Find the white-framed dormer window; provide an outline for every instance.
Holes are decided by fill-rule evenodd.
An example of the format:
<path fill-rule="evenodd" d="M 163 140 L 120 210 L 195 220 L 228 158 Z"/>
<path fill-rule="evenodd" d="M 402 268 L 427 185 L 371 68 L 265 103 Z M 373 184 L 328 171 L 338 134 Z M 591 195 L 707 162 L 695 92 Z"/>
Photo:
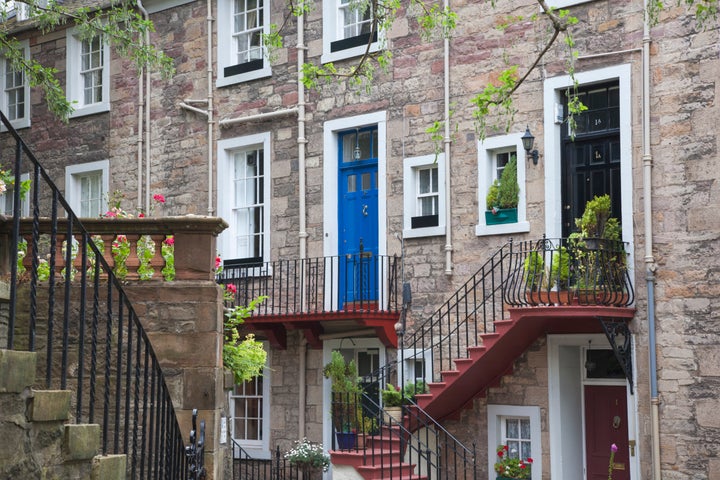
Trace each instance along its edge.
<path fill-rule="evenodd" d="M 501 445 L 507 445 L 509 455 L 513 458 L 520 458 L 524 460 L 532 458 L 531 480 L 540 480 L 542 476 L 542 454 L 540 408 L 535 406 L 487 405 L 488 423 L 488 480 L 495 480 L 497 474 L 494 470 L 494 466 L 498 458 L 497 453 L 497 447 Z"/>
<path fill-rule="evenodd" d="M 0 62 L 0 77 L 2 80 L 2 98 L 0 101 L 0 107 L 15 128 L 22 128 L 30 126 L 30 87 L 24 72 L 20 69 L 14 68 L 11 61 L 6 58 L 2 58 Z M 20 47 L 26 60 L 29 59 L 29 43 L 26 39 L 19 42 Z M 2 130 L 6 130 L 3 124 Z"/>
<path fill-rule="evenodd" d="M 372 2 L 368 1 L 342 0 L 323 0 L 323 53 L 321 59 L 323 63 L 332 62 L 365 54 L 370 43 L 370 52 L 376 52 L 379 48 L 378 39 L 382 38 L 383 32 L 373 32 L 373 21 Z"/>
<path fill-rule="evenodd" d="M 440 235 L 445 235 L 445 163 L 444 154 L 406 158 L 403 163 L 404 197 L 404 209 L 403 232 L 404 238 L 409 238 Z"/>
<path fill-rule="evenodd" d="M 217 44 L 218 66 L 217 83 L 218 87 L 270 76 L 271 70 L 269 62 L 266 57 L 263 34 L 270 34 L 269 8 L 270 0 L 218 0 L 218 26 L 217 30 L 218 40 Z"/>
<path fill-rule="evenodd" d="M 109 47 L 100 34 L 89 38 L 79 38 L 77 29 L 69 29 L 67 35 L 67 74 L 67 96 L 74 109 L 70 117 L 77 117 L 101 112 L 110 111 L 110 95 L 109 91 L 110 79 L 110 70 L 109 66 L 110 54 Z"/>
<path fill-rule="evenodd" d="M 81 218 L 96 218 L 107 211 L 107 196 L 109 188 L 109 160 L 98 161 L 66 167 L 65 178 L 66 189 L 65 196 L 68 203 L 77 216 Z"/>
<path fill-rule="evenodd" d="M 478 223 L 476 227 L 476 235 L 481 236 L 524 232 L 528 232 L 530 227 L 526 217 L 526 167 L 528 163 L 523 147 L 520 133 L 510 134 L 487 138 L 483 141 L 478 142 Z M 502 171 L 514 155 L 517 162 L 517 179 L 519 187 L 519 199 L 517 209 L 517 222 L 493 225 L 486 222 L 486 201 L 488 190 L 495 180 L 499 179 Z"/>
<path fill-rule="evenodd" d="M 270 242 L 269 234 L 270 214 L 270 132 L 254 135 L 218 141 L 218 208 L 220 216 L 230 225 L 219 237 L 219 249 L 222 257 L 227 262 L 232 260 L 239 263 L 256 264 L 268 261 Z"/>

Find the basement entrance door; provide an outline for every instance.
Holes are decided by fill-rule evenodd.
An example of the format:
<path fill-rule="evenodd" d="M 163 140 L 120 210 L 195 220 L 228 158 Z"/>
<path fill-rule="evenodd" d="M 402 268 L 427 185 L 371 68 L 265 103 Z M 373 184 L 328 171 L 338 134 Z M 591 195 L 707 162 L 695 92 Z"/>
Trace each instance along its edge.
<path fill-rule="evenodd" d="M 617 81 L 609 84 L 595 85 L 578 89 L 578 98 L 589 109 L 575 117 L 576 127 L 572 133 L 567 122 L 562 127 L 562 138 L 563 149 L 562 158 L 562 235 L 567 238 L 575 229 L 575 219 L 582 216 L 587 201 L 605 194 L 610 194 L 612 209 L 612 216 L 618 218 L 621 224 L 621 188 L 620 169 L 621 165 L 620 144 L 620 113 L 619 86 Z M 568 100 L 565 95 L 564 104 L 566 113 Z"/>
<path fill-rule="evenodd" d="M 339 240 L 339 291 L 341 308 L 348 303 L 360 303 L 377 301 L 378 207 L 378 131 L 376 126 L 339 133 L 339 206 L 338 210 Z"/>

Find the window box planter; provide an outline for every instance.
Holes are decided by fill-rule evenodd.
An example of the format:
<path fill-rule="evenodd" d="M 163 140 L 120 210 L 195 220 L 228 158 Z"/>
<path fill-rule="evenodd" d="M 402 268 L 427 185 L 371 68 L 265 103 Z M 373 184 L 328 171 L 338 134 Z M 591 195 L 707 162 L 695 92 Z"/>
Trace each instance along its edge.
<path fill-rule="evenodd" d="M 518 219 L 517 208 L 511 208 L 509 209 L 495 209 L 493 213 L 492 209 L 485 212 L 486 225 L 493 225 L 504 224 L 517 223 Z"/>

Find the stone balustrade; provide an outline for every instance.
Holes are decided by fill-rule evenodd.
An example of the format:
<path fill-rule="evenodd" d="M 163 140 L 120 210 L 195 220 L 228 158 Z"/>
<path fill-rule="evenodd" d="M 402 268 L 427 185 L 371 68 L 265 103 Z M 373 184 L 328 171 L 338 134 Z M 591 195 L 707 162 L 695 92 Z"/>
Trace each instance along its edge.
<path fill-rule="evenodd" d="M 122 263 L 127 270 L 123 280 L 138 280 L 143 276 L 139 270 L 142 265 L 146 272 L 145 279 L 162 280 L 166 260 L 162 254 L 163 243 L 172 245 L 176 280 L 209 280 L 214 278 L 214 263 L 216 252 L 216 236 L 228 226 L 222 219 L 214 217 L 190 216 L 173 217 L 119 218 L 79 219 L 91 239 L 100 239 L 97 243 L 102 250 L 102 256 L 110 268 L 117 268 L 118 256 L 113 254 L 113 244 L 127 242 L 129 253 Z M 55 249 L 54 270 L 58 280 L 65 266 L 65 241 L 68 235 L 68 219 L 58 219 L 54 229 L 56 233 L 54 248 L 51 244 L 50 234 L 54 230 L 50 218 L 41 218 L 38 225 L 39 239 L 37 243 L 37 257 L 46 261 L 51 257 L 51 250 Z M 27 243 L 27 252 L 22 261 L 26 269 L 31 269 L 33 258 L 33 220 L 29 218 L 20 219 L 20 235 Z M 140 243 L 151 247 L 152 257 L 144 261 L 138 254 Z M 82 255 L 77 251 L 73 256 L 73 267 L 78 271 L 82 266 Z M 9 232 L 13 222 L 0 220 L 0 234 Z M 77 223 L 72 228 L 72 234 L 79 246 L 81 237 Z"/>

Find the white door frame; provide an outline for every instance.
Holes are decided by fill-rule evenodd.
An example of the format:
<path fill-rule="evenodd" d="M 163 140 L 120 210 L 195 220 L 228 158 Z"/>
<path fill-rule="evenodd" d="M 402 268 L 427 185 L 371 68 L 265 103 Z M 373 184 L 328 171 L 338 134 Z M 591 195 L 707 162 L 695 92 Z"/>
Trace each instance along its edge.
<path fill-rule="evenodd" d="M 347 338 L 327 340 L 323 343 L 323 366 L 327 364 L 331 359 L 331 355 L 332 351 L 340 348 L 347 349 L 354 349 L 379 348 L 379 357 L 378 361 L 379 365 L 386 365 L 386 350 L 381 341 L 377 338 L 355 338 L 347 337 Z M 332 445 L 332 421 L 330 413 L 330 408 L 332 400 L 331 395 L 331 380 L 324 377 L 322 394 L 323 402 L 322 412 L 323 438 L 323 446 L 325 451 L 328 452 Z"/>
<path fill-rule="evenodd" d="M 628 381 L 583 381 L 581 356 L 568 351 L 563 352 L 561 347 L 575 347 L 582 352 L 590 340 L 593 347 L 611 348 L 605 334 L 577 334 L 575 335 L 548 335 L 548 382 L 549 404 L 550 458 L 550 478 L 570 478 L 570 471 L 566 475 L 565 470 L 582 468 L 583 474 L 582 478 L 586 479 L 584 435 L 585 435 L 583 385 L 603 383 L 610 385 L 625 384 L 627 392 L 628 439 L 636 441 L 635 454 L 630 456 L 629 468 L 631 480 L 640 479 L 640 463 L 637 426 L 639 422 L 637 393 L 631 394 Z M 635 360 L 633 356 L 633 377 L 637 378 Z M 632 351 L 635 351 L 633 338 Z"/>

